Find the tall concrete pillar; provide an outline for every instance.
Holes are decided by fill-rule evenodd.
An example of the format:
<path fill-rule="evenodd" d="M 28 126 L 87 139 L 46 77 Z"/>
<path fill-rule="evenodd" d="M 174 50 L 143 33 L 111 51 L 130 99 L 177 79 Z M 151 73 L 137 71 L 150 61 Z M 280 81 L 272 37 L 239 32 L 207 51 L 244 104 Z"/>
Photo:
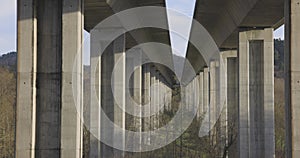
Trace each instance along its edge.
<path fill-rule="evenodd" d="M 82 123 L 83 113 L 83 98 L 82 100 L 83 92 L 82 94 L 83 86 L 83 74 L 82 76 L 83 68 L 82 60 L 83 26 L 84 21 L 83 18 L 83 0 L 64 0 L 62 4 L 62 48 L 62 92 L 61 123 L 61 151 L 60 153 L 62 158 L 77 158 L 82 157 L 83 133 Z M 74 95 L 75 99 L 72 99 Z M 72 30 L 72 33 L 69 31 Z M 73 85 L 77 85 L 74 87 Z"/>
<path fill-rule="evenodd" d="M 204 68 L 203 77 L 203 109 L 205 113 L 209 113 L 209 68 Z"/>
<path fill-rule="evenodd" d="M 100 137 L 100 122 L 101 98 L 101 56 L 99 53 L 99 51 L 101 47 L 104 43 L 100 41 L 98 41 L 98 36 L 99 32 L 100 31 L 95 29 L 90 32 L 90 40 L 91 44 L 90 46 L 91 52 L 90 59 L 91 73 L 95 73 L 96 74 L 91 74 L 91 94 L 93 94 L 93 88 L 95 88 L 97 98 L 93 98 L 93 95 L 91 95 L 90 104 L 90 117 L 89 128 L 91 135 L 90 133 L 89 148 L 89 157 L 94 158 L 100 158 L 101 155 L 100 152 L 101 143 L 99 139 Z"/>
<path fill-rule="evenodd" d="M 154 104 L 155 111 L 157 111 L 156 115 L 155 113 L 154 125 L 155 129 L 158 129 L 159 125 L 159 115 L 160 111 L 158 109 L 161 103 L 160 96 L 161 91 L 160 88 L 160 74 L 158 70 L 156 68 L 155 73 L 155 84 L 156 84 L 154 92 L 154 97 L 155 101 Z"/>
<path fill-rule="evenodd" d="M 210 72 L 209 68 L 204 68 L 203 77 L 203 111 L 204 109 L 203 115 L 204 113 L 202 123 L 199 132 L 199 136 L 203 136 L 210 135 L 211 126 L 211 122 L 210 118 L 211 114 L 210 105 Z"/>
<path fill-rule="evenodd" d="M 237 129 L 238 124 L 237 120 L 238 108 L 238 91 L 237 86 L 238 82 L 238 75 L 237 69 L 238 71 L 237 58 L 237 50 L 231 50 L 229 51 L 225 51 L 221 52 L 220 75 L 220 87 L 221 85 L 220 94 L 220 98 L 221 104 L 223 101 L 223 108 L 221 114 L 221 130 L 222 146 L 221 151 L 223 151 L 225 147 L 229 147 L 226 157 L 234 158 L 238 157 L 236 153 L 237 151 L 237 139 L 236 141 L 237 133 Z"/>
<path fill-rule="evenodd" d="M 150 72 L 151 66 L 150 64 L 145 64 L 142 66 L 143 76 L 142 81 L 143 85 L 142 90 L 143 88 L 142 94 L 143 98 L 142 100 L 144 105 L 146 104 L 150 104 L 151 102 L 151 94 L 150 90 L 151 80 Z M 151 118 L 150 116 L 148 117 L 144 117 L 143 120 L 143 131 L 150 131 L 151 127 Z M 150 145 L 150 140 L 143 138 L 143 139 L 145 143 Z M 151 111 L 151 107 L 149 105 L 149 109 L 145 109 Z"/>
<path fill-rule="evenodd" d="M 82 4 L 81 0 L 70 1 L 66 0 L 62 1 L 57 0 L 51 1 L 40 0 L 42 1 L 20 0 L 18 4 L 18 79 L 17 106 L 16 152 L 16 157 L 81 157 L 82 141 L 82 129 L 80 117 L 82 108 L 82 60 L 81 49 L 83 25 Z M 72 34 L 68 33 L 72 30 Z"/>
<path fill-rule="evenodd" d="M 241 32 L 239 34 L 239 51 L 238 55 L 239 59 L 239 157 L 275 157 L 274 112 L 274 69 L 273 71 L 274 60 L 273 29 L 265 29 L 263 30 L 257 30 Z"/>
<path fill-rule="evenodd" d="M 16 158 L 35 158 L 35 143 L 36 139 L 35 135 L 36 129 L 36 89 L 37 55 L 37 23 L 35 0 L 23 0 L 18 2 L 18 11 L 19 13 L 17 18 L 18 20 L 18 41 L 17 45 L 18 59 L 18 68 L 17 72 L 18 78 L 17 87 L 17 91 L 16 134 Z"/>
<path fill-rule="evenodd" d="M 203 102 L 204 96 L 204 90 L 203 88 L 204 84 L 203 86 L 204 73 L 202 72 L 200 72 L 199 75 L 197 75 L 199 86 L 199 94 L 198 92 L 199 96 L 198 95 L 199 99 L 199 107 L 197 115 L 197 118 L 200 119 L 200 118 L 203 114 L 204 112 L 204 108 L 203 110 L 204 106 Z"/>
<path fill-rule="evenodd" d="M 299 0 L 287 0 L 285 8 L 285 93 L 286 115 L 286 149 L 286 153 L 288 158 L 295 158 L 300 157 L 300 134 L 299 130 L 300 126 L 299 124 L 300 118 L 300 112 L 299 108 L 300 104 L 299 94 L 300 86 L 300 68 L 299 64 L 300 54 L 300 50 L 299 46 L 300 36 L 299 30 L 300 24 L 300 14 L 299 10 L 300 10 Z"/>
<path fill-rule="evenodd" d="M 141 67 L 142 54 L 137 54 L 138 55 L 139 55 L 138 57 L 136 56 L 134 62 L 134 69 L 133 78 L 134 76 L 133 83 L 133 98 L 136 103 L 140 105 L 142 104 L 142 65 Z M 138 132 L 142 132 L 142 118 L 137 116 L 135 117 L 134 118 L 134 122 L 135 130 Z M 140 144 L 135 144 L 137 149 L 138 146 L 140 150 L 141 148 L 142 139 L 140 136 L 139 140 Z M 141 114 L 142 111 L 140 110 L 135 109 L 135 112 Z M 141 53 L 142 49 L 141 51 L 140 49 L 136 51 L 140 51 L 140 53 Z"/>
<path fill-rule="evenodd" d="M 150 80 L 151 84 L 149 85 L 151 85 L 150 96 L 150 102 L 151 112 L 153 112 L 156 105 L 155 106 L 156 100 L 155 102 L 156 96 L 156 92 L 154 91 L 156 91 L 154 87 L 154 85 L 156 82 L 156 73 L 155 66 L 153 65 L 151 65 L 150 72 Z M 151 119 L 150 126 L 151 130 L 155 129 L 155 115 L 153 115 L 149 118 Z"/>
<path fill-rule="evenodd" d="M 125 35 L 122 35 L 113 41 L 108 47 L 101 57 L 101 105 L 107 116 L 110 120 L 114 122 L 114 124 L 124 129 L 125 129 L 125 112 L 119 107 L 125 108 L 125 74 L 126 68 L 125 64 L 126 60 L 125 53 Z M 125 133 L 122 133 L 122 139 L 115 140 L 114 134 L 115 135 L 113 127 L 108 126 L 102 122 L 104 116 L 101 116 L 101 131 L 100 136 L 112 141 L 112 142 L 125 147 Z M 101 157 L 124 157 L 124 152 L 113 148 L 102 143 L 101 146 Z M 122 65 L 117 69 L 113 71 L 115 64 Z M 118 95 L 118 99 L 121 100 L 116 101 L 114 95 Z M 114 94 L 112 93 L 114 90 Z"/>
<path fill-rule="evenodd" d="M 210 99 L 209 115 L 210 117 L 210 129 L 212 129 L 216 122 L 217 118 L 216 119 L 217 107 L 217 73 L 217 61 L 211 61 L 210 64 L 210 80 L 209 85 Z M 215 130 L 214 128 L 211 132 L 212 138 L 214 142 L 215 140 Z"/>

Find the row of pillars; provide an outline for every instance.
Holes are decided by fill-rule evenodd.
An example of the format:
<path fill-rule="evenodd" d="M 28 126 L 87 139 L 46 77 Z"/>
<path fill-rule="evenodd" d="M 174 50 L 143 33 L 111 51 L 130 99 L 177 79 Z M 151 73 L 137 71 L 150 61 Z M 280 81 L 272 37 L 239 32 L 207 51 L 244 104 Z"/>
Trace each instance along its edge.
<path fill-rule="evenodd" d="M 114 124 L 125 130 L 139 132 L 150 131 L 159 128 L 160 124 L 159 114 L 166 110 L 171 110 L 172 86 L 159 71 L 156 65 L 152 63 L 141 64 L 142 58 L 144 54 L 140 48 L 134 48 L 125 53 L 125 38 L 126 34 L 121 35 L 108 46 L 102 55 L 99 55 L 99 47 L 103 46 L 105 41 L 92 40 L 97 34 L 98 30 L 94 30 L 91 34 L 91 80 L 91 95 L 90 120 L 89 124 L 90 128 L 90 140 L 89 151 L 90 157 L 126 157 L 125 146 L 136 145 L 131 148 L 140 148 L 142 141 L 150 143 L 152 141 L 139 137 L 139 144 L 132 144 L 132 142 L 127 142 L 127 137 L 124 131 L 121 137 L 114 138 L 117 135 L 115 127 L 111 127 L 104 120 L 106 116 Z M 111 147 L 99 141 L 104 139 L 112 145 L 118 146 L 120 150 Z M 146 106 L 145 111 L 133 107 L 135 102 L 139 106 Z M 141 116 L 149 115 L 149 111 L 156 114 L 144 117 Z M 96 91 L 96 99 L 92 96 Z M 105 116 L 101 113 L 101 109 L 105 112 Z"/>
<path fill-rule="evenodd" d="M 20 158 L 49 157 L 60 157 L 67 158 L 82 157 L 82 108 L 82 58 L 81 51 L 83 24 L 83 0 L 18 0 L 18 67 L 17 98 L 16 145 L 16 157 Z M 274 55 L 272 29 L 258 30 L 239 32 L 239 47 L 235 58 L 234 51 L 225 52 L 221 53 L 221 60 L 224 60 L 224 67 L 220 67 L 219 71 L 227 70 L 224 76 L 220 76 L 221 81 L 216 81 L 216 68 L 221 65 L 217 63 L 209 63 L 210 67 L 199 73 L 199 89 L 204 91 L 199 97 L 200 108 L 199 115 L 204 111 L 219 110 L 225 125 L 225 142 L 229 144 L 230 136 L 226 134 L 230 133 L 230 123 L 237 123 L 238 137 L 236 147 L 228 152 L 228 157 L 267 157 L 274 157 L 274 88 L 273 61 Z M 300 42 L 300 9 L 299 0 L 286 0 L 285 25 L 286 31 L 285 36 L 285 51 L 286 109 L 287 157 L 300 157 L 300 132 L 298 132 L 299 109 L 300 71 L 297 61 L 300 57 L 298 40 Z M 102 106 L 108 117 L 121 127 L 126 129 L 126 115 L 124 111 L 115 107 L 115 103 L 111 92 L 105 92 L 113 89 L 124 95 L 121 106 L 126 107 L 126 87 L 118 87 L 122 90 L 111 88 L 111 81 L 106 80 L 111 76 L 104 76 L 112 73 L 112 62 L 116 62 L 120 57 L 125 55 L 125 37 L 121 36 L 113 44 L 105 58 L 94 62 L 101 62 L 96 70 L 101 71 L 93 83 L 100 100 L 97 104 Z M 154 98 L 161 98 L 160 93 L 152 94 L 148 86 L 154 83 L 167 85 L 157 70 L 150 66 L 134 67 L 132 96 L 136 102 L 156 102 Z M 109 155 L 114 154 L 124 156 L 124 152 L 111 148 L 91 138 L 91 154 Z M 155 118 L 134 118 L 135 130 L 145 130 L 159 127 L 159 119 Z M 101 136 L 101 116 L 92 114 L 99 112 L 100 108 L 91 110 L 90 130 L 97 133 Z M 121 73 L 115 74 L 116 80 L 126 82 L 127 56 L 120 61 L 124 66 Z M 218 103 L 217 96 L 227 98 L 222 109 L 214 109 L 213 104 Z M 225 91 L 218 91 L 217 82 L 222 86 L 226 86 Z M 209 122 L 216 121 L 214 116 L 209 113 Z M 125 138 L 119 144 L 126 146 Z M 170 85 L 158 89 L 170 89 Z M 166 103 L 166 108 L 171 108 L 170 103 Z"/>
<path fill-rule="evenodd" d="M 239 50 L 221 51 L 219 60 L 210 61 L 208 68 L 204 68 L 187 86 L 187 91 L 193 91 L 191 96 L 187 96 L 187 102 L 199 103 L 198 118 L 202 118 L 202 125 L 205 126 L 207 124 L 208 131 L 203 131 L 208 133 L 213 144 L 219 144 L 220 151 L 224 151 L 224 148 L 229 148 L 227 152 L 228 157 L 275 157 L 275 140 L 274 117 L 274 72 L 273 68 L 274 62 L 274 54 L 273 29 L 268 28 L 263 30 L 244 31 L 239 33 Z M 199 96 L 195 96 L 198 100 L 192 94 L 196 94 L 195 83 L 195 79 L 199 84 Z M 221 152 L 220 157 L 224 154 Z"/>

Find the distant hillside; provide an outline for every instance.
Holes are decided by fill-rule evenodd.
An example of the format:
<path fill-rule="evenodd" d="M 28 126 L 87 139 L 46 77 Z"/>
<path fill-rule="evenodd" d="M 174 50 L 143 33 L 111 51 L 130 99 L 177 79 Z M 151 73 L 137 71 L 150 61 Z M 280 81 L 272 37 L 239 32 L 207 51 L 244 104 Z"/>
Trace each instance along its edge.
<path fill-rule="evenodd" d="M 275 77 L 282 78 L 284 77 L 284 41 L 279 39 L 275 39 L 274 42 L 274 58 L 275 66 L 274 64 Z"/>
<path fill-rule="evenodd" d="M 3 67 L 9 69 L 11 71 L 16 72 L 17 58 L 17 53 L 15 52 L 9 52 L 11 53 L 4 54 L 1 56 L 0 57 L 0 67 Z"/>

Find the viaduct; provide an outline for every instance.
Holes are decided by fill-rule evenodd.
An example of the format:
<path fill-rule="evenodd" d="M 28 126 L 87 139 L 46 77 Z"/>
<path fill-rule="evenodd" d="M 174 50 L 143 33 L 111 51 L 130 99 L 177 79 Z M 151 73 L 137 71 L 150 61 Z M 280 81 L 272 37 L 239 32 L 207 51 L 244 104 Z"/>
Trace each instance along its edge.
<path fill-rule="evenodd" d="M 199 113 L 213 109 L 219 95 L 226 100 L 224 108 L 226 112 L 222 112 L 221 117 L 229 121 L 235 121 L 238 125 L 238 139 L 233 151 L 228 151 L 228 157 L 252 158 L 256 157 L 263 158 L 275 157 L 274 102 L 274 65 L 273 30 L 284 24 L 285 28 L 285 89 L 286 119 L 286 146 L 287 158 L 300 158 L 300 101 L 299 97 L 300 93 L 300 48 L 300 0 L 197 0 L 194 18 L 209 32 L 220 52 L 219 56 L 224 65 L 220 65 L 218 60 L 206 62 L 193 45 L 189 44 L 186 57 L 197 74 L 186 83 L 186 90 L 193 91 L 197 85 L 200 91 L 199 96 L 186 97 L 187 101 L 199 99 Z M 85 109 L 82 105 L 83 99 L 83 74 L 82 53 L 83 33 L 84 29 L 91 34 L 91 43 L 98 30 L 93 29 L 99 22 L 116 13 L 132 8 L 146 6 L 165 6 L 165 0 L 18 0 L 18 43 L 17 47 L 18 55 L 17 105 L 16 138 L 16 150 L 15 157 L 20 158 L 33 158 L 37 157 L 54 158 L 77 158 L 82 157 L 83 140 L 83 123 L 81 119 Z M 170 45 L 169 30 L 149 28 L 124 33 L 112 42 L 100 58 L 93 54 L 98 48 L 91 44 L 91 69 L 95 71 L 96 77 L 91 79 L 91 84 L 96 90 L 96 94 L 100 101 L 92 103 L 102 106 L 111 120 L 121 128 L 126 128 L 126 112 L 114 107 L 116 103 L 110 89 L 118 90 L 122 97 L 121 106 L 125 107 L 127 97 L 125 93 L 126 86 L 116 86 L 120 82 L 128 82 L 127 73 L 134 69 L 132 77 L 132 96 L 136 102 L 155 104 L 160 97 L 168 100 L 172 97 L 169 93 L 177 83 L 174 79 L 170 70 L 158 64 L 152 64 L 136 65 L 125 52 L 133 47 L 138 43 L 144 43 L 153 41 Z M 96 134 L 90 137 L 90 157 L 124 157 L 123 151 L 112 148 L 99 142 Z M 101 122 L 99 106 L 90 106 L 89 119 L 90 130 L 100 135 L 103 134 Z M 134 119 L 135 130 L 140 131 L 151 128 L 145 124 L 149 119 Z M 118 60 L 123 66 L 120 72 L 115 74 L 115 78 L 111 77 L 113 66 Z M 155 119 L 151 122 L 154 128 L 158 127 Z M 156 89 L 149 89 L 152 84 L 157 84 Z M 203 38 L 191 33 L 192 38 Z M 125 145 L 125 134 L 120 143 Z M 221 71 L 226 73 L 219 80 Z M 115 134 L 111 133 L 109 139 L 113 139 Z M 226 91 L 220 91 L 221 87 L 225 87 Z M 118 31 L 123 28 L 112 28 Z M 167 108 L 171 108 L 168 102 Z"/>

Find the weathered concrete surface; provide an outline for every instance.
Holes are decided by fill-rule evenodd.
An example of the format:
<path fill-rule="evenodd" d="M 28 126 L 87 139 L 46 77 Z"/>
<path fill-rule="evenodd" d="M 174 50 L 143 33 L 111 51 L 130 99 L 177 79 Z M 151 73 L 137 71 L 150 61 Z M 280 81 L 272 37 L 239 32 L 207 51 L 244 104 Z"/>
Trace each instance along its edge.
<path fill-rule="evenodd" d="M 203 77 L 203 88 L 204 92 L 203 93 L 203 109 L 205 113 L 208 113 L 209 111 L 209 68 L 204 68 Z"/>
<path fill-rule="evenodd" d="M 125 129 L 125 111 L 119 108 L 116 107 L 118 106 L 123 107 L 124 110 L 125 108 L 126 102 L 125 93 L 125 89 L 126 67 L 125 46 L 125 35 L 122 35 L 115 40 L 113 44 L 114 62 L 112 63 L 116 63 L 118 62 L 122 64 L 121 70 L 115 71 L 114 71 L 112 80 L 113 82 L 113 89 L 115 93 L 118 92 L 114 95 L 122 96 L 119 98 L 121 99 L 120 104 L 122 105 L 119 105 L 115 100 L 114 103 L 114 123 L 118 125 L 122 128 Z M 125 133 L 122 133 L 122 139 L 117 141 L 114 137 L 114 143 L 121 144 L 124 149 L 125 149 Z M 114 151 L 114 156 L 117 157 L 124 157 L 124 152 L 116 149 Z M 116 133 L 113 134 L 116 135 Z"/>
<path fill-rule="evenodd" d="M 81 49 L 83 25 L 83 15 L 81 14 L 82 4 L 81 0 L 72 1 L 64 0 L 63 2 L 59 1 L 39 1 L 38 3 L 31 1 L 24 0 L 18 2 L 18 7 L 21 12 L 18 19 L 19 25 L 18 24 L 19 43 L 18 48 L 19 52 L 18 79 L 18 103 L 25 102 L 25 104 L 19 104 L 18 108 L 17 125 L 17 134 L 16 157 L 80 157 L 82 146 L 82 129 L 80 117 L 81 113 L 82 97 L 81 98 L 82 84 Z M 66 31 L 72 28 L 72 35 Z M 78 85 L 74 90 L 73 85 Z M 77 114 L 76 105 L 79 107 Z M 76 57 L 78 52 L 80 55 Z M 73 97 L 73 90 L 75 92 Z"/>
<path fill-rule="evenodd" d="M 83 16 L 82 12 L 83 6 L 83 0 L 64 0 L 62 4 L 63 5 L 62 12 L 62 79 L 62 92 L 61 123 L 61 136 L 61 144 L 60 158 L 78 158 L 82 157 L 83 133 L 82 121 L 83 115 L 83 97 L 82 99 L 83 91 L 83 78 L 82 74 L 83 70 L 82 58 L 83 58 L 82 52 L 83 32 Z"/>
<path fill-rule="evenodd" d="M 220 73 L 220 87 L 221 85 L 220 94 L 220 99 L 223 103 L 223 109 L 221 113 L 221 128 L 222 142 L 223 146 L 229 146 L 228 152 L 226 156 L 232 158 L 237 158 L 237 148 L 236 143 L 238 121 L 237 119 L 238 113 L 238 84 L 238 74 L 237 69 L 238 71 L 237 58 L 237 50 L 231 50 L 229 51 L 225 51 L 221 52 Z M 225 148 L 221 147 L 221 152 Z M 223 155 L 223 153 L 220 154 Z"/>
<path fill-rule="evenodd" d="M 263 30 L 257 30 L 242 32 L 240 32 L 239 39 L 240 39 L 239 46 L 239 120 L 239 157 L 274 157 L 275 153 L 274 114 L 274 72 L 273 68 L 274 62 L 273 33 L 273 29 L 267 29 Z"/>
<path fill-rule="evenodd" d="M 300 87 L 300 68 L 299 64 L 300 54 L 300 48 L 299 44 L 300 38 L 300 34 L 299 30 L 300 26 L 300 0 L 287 0 L 285 5 L 285 67 L 285 93 L 286 115 L 286 152 L 288 158 L 295 158 L 300 157 L 300 134 L 299 130 L 300 126 L 299 127 L 300 117 L 300 101 L 299 97 Z"/>
<path fill-rule="evenodd" d="M 31 158 L 35 156 L 35 132 L 36 128 L 35 124 L 36 120 L 36 79 L 37 65 L 36 61 L 37 55 L 37 44 L 36 46 L 37 38 L 37 21 L 36 17 L 34 13 L 36 9 L 34 5 L 34 0 L 24 0 L 18 2 L 18 12 L 19 10 L 18 19 L 18 44 L 17 48 L 18 54 L 18 76 L 17 89 L 16 130 L 16 158 Z"/>
<path fill-rule="evenodd" d="M 99 56 L 98 51 L 101 46 L 101 41 L 98 41 L 97 38 L 99 33 L 98 30 L 94 30 L 90 32 L 91 52 L 90 62 L 91 68 L 91 72 L 92 74 L 94 69 L 95 71 L 95 76 L 91 78 L 91 93 L 92 95 L 94 93 L 93 88 L 95 88 L 97 98 L 93 98 L 91 94 L 90 103 L 90 116 L 89 129 L 91 134 L 90 135 L 89 153 L 89 157 L 95 158 L 100 157 L 100 150 L 101 144 L 99 140 L 100 136 L 100 121 L 101 115 L 100 117 L 101 99 L 101 56 Z"/>
<path fill-rule="evenodd" d="M 203 98 L 204 95 L 203 92 L 204 94 L 203 83 L 204 76 L 203 72 L 200 72 L 198 76 L 197 74 L 197 76 L 199 87 L 199 97 L 198 95 L 199 99 L 199 108 L 197 114 L 197 119 L 200 119 L 201 115 L 203 115 L 204 109 L 203 109 L 204 107 L 203 100 L 204 96 Z"/>
<path fill-rule="evenodd" d="M 143 105 L 147 104 L 151 104 L 151 95 L 150 88 L 151 82 L 150 71 L 151 67 L 150 64 L 146 64 L 142 66 L 143 76 L 142 81 L 143 85 L 142 89 L 143 91 L 142 96 Z M 151 127 L 151 117 L 149 116 L 150 117 L 145 117 L 143 118 L 143 122 L 142 127 L 143 127 L 142 131 L 150 131 Z M 150 140 L 143 138 L 143 140 L 145 143 L 146 144 L 150 144 Z M 151 108 L 149 105 L 149 109 L 146 110 L 149 110 L 150 112 Z"/>
<path fill-rule="evenodd" d="M 209 109 L 210 123 L 211 134 L 212 136 L 211 138 L 214 143 L 215 143 L 215 129 L 216 128 L 212 129 L 215 124 L 216 123 L 217 103 L 217 80 L 216 76 L 217 70 L 217 61 L 211 61 L 210 64 L 210 80 L 209 84 L 210 90 L 209 89 L 210 95 L 209 94 L 210 101 L 209 105 L 210 105 Z"/>

